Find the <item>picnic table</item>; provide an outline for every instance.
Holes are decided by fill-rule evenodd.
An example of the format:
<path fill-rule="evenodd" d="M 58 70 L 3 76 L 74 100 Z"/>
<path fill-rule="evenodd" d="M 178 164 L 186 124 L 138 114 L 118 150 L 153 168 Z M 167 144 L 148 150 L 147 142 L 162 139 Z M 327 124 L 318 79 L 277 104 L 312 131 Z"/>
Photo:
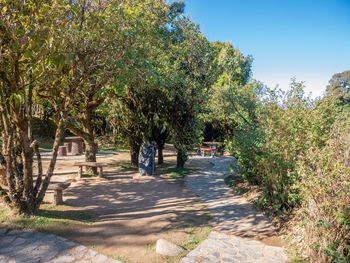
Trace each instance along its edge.
<path fill-rule="evenodd" d="M 204 157 L 206 152 L 209 152 L 209 154 L 212 158 L 215 154 L 216 149 L 214 148 L 201 146 L 200 149 L 202 158 L 203 157 Z"/>
<path fill-rule="evenodd" d="M 213 148 L 217 149 L 218 145 L 223 144 L 223 142 L 203 142 L 203 144 L 205 144 L 212 148 Z"/>
<path fill-rule="evenodd" d="M 72 137 L 68 137 L 64 138 L 67 140 L 71 140 L 72 145 L 71 148 L 71 154 L 74 155 L 81 155 L 83 152 L 83 141 L 81 137 L 77 136 L 70 136 Z"/>
<path fill-rule="evenodd" d="M 99 168 L 99 177 L 102 178 L 103 176 L 103 170 L 102 172 L 103 167 L 106 167 L 107 165 L 106 163 L 92 162 L 77 162 L 73 165 L 75 166 L 79 166 L 79 168 L 78 175 L 80 179 L 82 177 L 83 169 L 84 165 L 86 167 L 95 167 Z"/>
<path fill-rule="evenodd" d="M 202 156 L 204 156 L 204 155 L 206 151 L 210 151 L 210 154 L 213 158 L 216 154 L 217 149 L 220 144 L 224 144 L 221 142 L 204 142 L 202 143 L 206 145 L 209 147 L 200 147 Z"/>

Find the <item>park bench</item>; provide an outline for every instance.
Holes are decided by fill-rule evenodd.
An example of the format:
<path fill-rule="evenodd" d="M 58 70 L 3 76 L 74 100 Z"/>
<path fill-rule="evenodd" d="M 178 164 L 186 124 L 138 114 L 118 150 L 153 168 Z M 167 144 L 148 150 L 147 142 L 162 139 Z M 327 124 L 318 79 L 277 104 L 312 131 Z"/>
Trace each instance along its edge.
<path fill-rule="evenodd" d="M 52 190 L 54 191 L 53 204 L 58 205 L 63 204 L 63 193 L 62 195 L 63 190 L 64 190 L 70 186 L 70 183 L 52 183 L 48 185 L 48 190 Z"/>
<path fill-rule="evenodd" d="M 205 155 L 205 153 L 209 153 L 209 155 L 213 157 L 215 155 L 216 149 L 214 148 L 202 146 L 200 148 L 201 156 L 204 157 Z"/>
<path fill-rule="evenodd" d="M 80 178 L 82 177 L 83 169 L 84 165 L 86 167 L 95 167 L 99 168 L 99 177 L 102 178 L 103 176 L 103 170 L 102 172 L 103 167 L 106 167 L 107 165 L 106 163 L 92 162 L 77 162 L 73 165 L 75 166 L 79 166 L 78 177 Z"/>

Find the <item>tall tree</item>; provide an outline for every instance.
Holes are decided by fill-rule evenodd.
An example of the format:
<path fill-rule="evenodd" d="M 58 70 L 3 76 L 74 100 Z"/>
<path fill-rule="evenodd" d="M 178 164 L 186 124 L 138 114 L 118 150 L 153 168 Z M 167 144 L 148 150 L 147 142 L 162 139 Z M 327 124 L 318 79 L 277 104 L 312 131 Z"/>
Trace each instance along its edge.
<path fill-rule="evenodd" d="M 165 85 L 163 91 L 167 106 L 166 117 L 174 137 L 174 145 L 177 151 L 177 167 L 183 168 L 188 156 L 188 150 L 198 140 L 198 127 L 197 116 L 206 98 L 208 90 L 216 78 L 215 71 L 214 55 L 212 47 L 206 38 L 200 33 L 199 28 L 188 17 L 182 16 L 173 21 L 170 31 L 171 44 L 168 46 L 169 50 L 166 65 L 162 71 Z"/>
<path fill-rule="evenodd" d="M 326 90 L 326 96 L 331 96 L 340 101 L 338 102 L 344 105 L 345 104 L 350 104 L 350 70 L 340 73 L 334 74 L 330 80 Z"/>
<path fill-rule="evenodd" d="M 158 92 L 160 83 L 158 70 L 160 65 L 158 58 L 163 55 L 165 33 L 171 11 L 168 4 L 163 1 L 143 1 L 142 4 L 128 5 L 128 11 L 130 22 L 134 25 L 132 29 L 133 40 L 123 59 L 124 68 L 122 75 L 118 74 L 117 81 L 113 84 L 114 98 L 109 104 L 120 133 L 127 139 L 130 150 L 131 164 L 136 167 L 138 163 L 139 150 L 143 141 L 151 137 L 151 127 L 156 115 L 158 111 Z"/>
<path fill-rule="evenodd" d="M 69 18 L 69 26 L 65 31 L 65 35 L 66 41 L 63 47 L 63 56 L 69 58 L 70 63 L 61 71 L 66 75 L 65 84 L 69 89 L 74 89 L 75 92 L 71 94 L 72 105 L 67 124 L 67 128 L 76 135 L 81 137 L 85 143 L 86 147 L 85 160 L 88 162 L 95 162 L 98 149 L 92 123 L 92 116 L 97 107 L 101 105 L 105 98 L 108 91 L 105 87 L 113 81 L 113 76 L 116 66 L 123 55 L 130 40 L 123 36 L 125 30 L 125 26 L 122 9 L 120 5 L 122 1 L 112 1 L 108 3 L 102 2 L 78 1 L 74 1 L 70 7 Z M 87 172 L 97 174 L 96 168 L 91 168 Z"/>
<path fill-rule="evenodd" d="M 239 49 L 234 49 L 230 43 L 214 42 L 212 44 L 216 51 L 216 59 L 219 65 L 219 76 L 209 91 L 209 98 L 207 101 L 206 106 L 201 116 L 201 118 L 207 127 L 211 127 L 219 132 L 216 136 L 220 135 L 221 139 L 230 140 L 238 129 L 242 129 L 242 125 L 250 126 L 254 116 L 255 103 L 258 93 L 259 83 L 252 81 L 248 83 L 251 74 L 252 56 L 243 56 Z"/>
<path fill-rule="evenodd" d="M 23 212 L 32 213 L 38 209 L 42 201 L 54 170 L 59 142 L 65 129 L 66 108 L 69 103 L 68 96 L 58 83 L 44 82 L 48 96 L 55 94 L 60 96 L 60 103 L 57 111 L 60 116 L 53 149 L 53 155 L 48 170 L 43 178 L 40 154 L 36 142 L 33 138 L 31 130 L 32 122 L 32 103 L 39 85 L 43 83 L 47 74 L 46 68 L 50 65 L 55 68 L 59 63 L 56 47 L 57 42 L 61 41 L 59 35 L 65 25 L 66 7 L 59 1 L 38 0 L 29 2 L 9 1 L 0 1 L 0 116 L 2 131 L 3 146 L 0 154 L 5 157 L 7 177 L 7 187 L 0 185 L 0 195 L 7 205 L 19 213 Z M 34 185 L 33 172 L 34 153 L 38 157 L 38 175 Z"/>

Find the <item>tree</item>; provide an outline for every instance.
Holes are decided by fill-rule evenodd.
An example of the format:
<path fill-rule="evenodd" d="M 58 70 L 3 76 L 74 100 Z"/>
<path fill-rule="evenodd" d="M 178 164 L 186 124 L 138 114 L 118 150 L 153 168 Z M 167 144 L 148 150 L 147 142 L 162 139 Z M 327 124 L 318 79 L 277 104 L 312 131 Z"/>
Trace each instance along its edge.
<path fill-rule="evenodd" d="M 92 122 L 92 117 L 96 109 L 102 104 L 108 93 L 107 87 L 113 80 L 117 65 L 121 59 L 130 41 L 123 36 L 124 30 L 128 29 L 123 26 L 123 14 L 120 5 L 120 1 L 112 1 L 107 4 L 103 2 L 94 3 L 87 1 L 75 1 L 70 5 L 69 16 L 69 25 L 65 31 L 65 39 L 67 40 L 62 48 L 62 55 L 70 61 L 62 68 L 62 72 L 65 76 L 65 84 L 67 88 L 75 91 L 70 94 L 72 102 L 67 124 L 67 128 L 76 135 L 81 137 L 85 143 L 86 147 L 85 160 L 88 162 L 95 162 L 98 149 Z M 89 168 L 88 173 L 98 174 L 96 168 Z"/>
<path fill-rule="evenodd" d="M 326 96 L 330 96 L 337 99 L 341 105 L 350 105 L 350 70 L 340 73 L 334 74 L 330 80 L 326 90 Z"/>
<path fill-rule="evenodd" d="M 209 42 L 200 32 L 198 27 L 187 17 L 181 16 L 173 21 L 169 33 L 170 43 L 167 49 L 169 50 L 164 58 L 166 62 L 165 67 L 161 70 L 164 83 L 162 90 L 165 105 L 167 105 L 166 118 L 172 131 L 174 141 L 174 145 L 177 151 L 177 167 L 183 168 L 188 156 L 188 150 L 197 140 L 199 136 L 198 122 L 197 116 L 206 98 L 208 90 L 216 78 L 213 50 Z"/>
<path fill-rule="evenodd" d="M 109 99 L 109 103 L 114 120 L 123 138 L 127 139 L 130 150 L 131 164 L 136 167 L 138 166 L 138 160 L 139 152 L 142 142 L 147 139 L 154 139 L 159 143 L 161 151 L 164 144 L 164 138 L 155 138 L 151 135 L 158 136 L 164 136 L 164 130 L 156 131 L 158 126 L 164 126 L 159 122 L 162 120 L 161 105 L 164 100 L 160 101 L 161 94 L 160 89 L 162 85 L 159 72 L 162 67 L 161 59 L 168 50 L 164 49 L 167 41 L 167 26 L 170 20 L 174 18 L 178 12 L 172 6 L 162 1 L 145 1 L 141 4 L 133 5 L 128 5 L 130 23 L 134 24 L 132 33 L 134 36 L 132 43 L 125 55 L 123 61 L 124 69 L 117 82 L 114 83 L 112 88 L 115 90 L 113 99 Z"/>
<path fill-rule="evenodd" d="M 251 56 L 244 57 L 238 49 L 234 49 L 230 43 L 216 42 L 212 44 L 216 50 L 216 59 L 219 65 L 219 76 L 209 91 L 209 98 L 201 115 L 201 120 L 205 123 L 206 127 L 214 129 L 218 131 L 217 135 L 229 142 L 237 131 L 242 129 L 246 126 L 252 126 L 255 120 L 254 113 L 256 106 L 256 101 L 259 91 L 261 85 L 257 82 L 253 81 L 247 82 L 250 80 L 252 60 Z"/>
<path fill-rule="evenodd" d="M 69 101 L 69 95 L 56 83 L 48 82 L 44 83 L 47 75 L 46 67 L 54 67 L 58 65 L 56 45 L 60 40 L 59 35 L 65 24 L 65 7 L 60 1 L 39 0 L 26 3 L 16 1 L 1 1 L 0 6 L 0 113 L 2 139 L 3 143 L 1 153 L 5 160 L 7 177 L 7 187 L 0 185 L 0 195 L 7 205 L 19 213 L 34 213 L 39 207 L 43 199 L 53 173 L 56 160 L 59 143 L 65 129 L 66 112 Z M 37 144 L 31 133 L 33 99 L 40 85 L 44 84 L 47 96 L 60 95 L 58 107 L 56 110 L 60 117 L 53 147 L 53 155 L 48 169 L 44 177 L 42 172 L 41 159 Z M 34 185 L 33 172 L 34 153 L 37 155 L 38 165 L 38 175 Z"/>

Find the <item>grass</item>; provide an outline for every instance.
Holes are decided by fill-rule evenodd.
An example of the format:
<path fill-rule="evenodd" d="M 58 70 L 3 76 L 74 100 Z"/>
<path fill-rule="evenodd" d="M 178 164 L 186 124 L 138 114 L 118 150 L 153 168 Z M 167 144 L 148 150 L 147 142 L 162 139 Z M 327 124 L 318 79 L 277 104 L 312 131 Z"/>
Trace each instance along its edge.
<path fill-rule="evenodd" d="M 118 260 L 124 263 L 137 263 L 136 261 L 132 261 L 124 257 L 120 256 L 109 256 L 112 258 L 116 260 Z"/>
<path fill-rule="evenodd" d="M 168 175 L 172 178 L 183 178 L 189 174 L 195 171 L 195 169 L 187 168 L 181 168 L 171 167 L 173 168 L 169 168 L 163 172 Z"/>
<path fill-rule="evenodd" d="M 109 152 L 122 151 L 122 152 L 130 150 L 128 148 L 121 146 L 110 146 L 108 147 L 99 147 L 99 151 L 105 152 Z"/>
<path fill-rule="evenodd" d="M 160 165 L 158 165 L 156 166 L 157 170 L 156 169 L 157 174 L 168 176 L 168 177 L 176 179 L 182 179 L 189 174 L 194 172 L 194 171 L 198 169 L 188 168 L 176 168 L 176 166 L 174 164 L 164 163 Z"/>
<path fill-rule="evenodd" d="M 38 138 L 34 138 L 36 139 L 39 146 L 39 150 L 42 151 L 51 151 L 53 146 L 54 140 L 53 138 L 47 137 L 36 137 Z"/>
<path fill-rule="evenodd" d="M 135 170 L 135 171 L 139 169 L 131 165 L 132 164 L 128 161 L 120 161 L 118 162 L 114 162 L 113 164 L 109 164 L 113 167 L 120 168 L 128 170 Z"/>
<path fill-rule="evenodd" d="M 184 243 L 180 245 L 185 249 L 185 252 L 177 256 L 177 260 L 179 260 L 184 257 L 191 251 L 197 247 L 200 243 L 206 239 L 210 232 L 212 227 L 210 226 L 203 226 L 199 227 L 189 227 L 185 230 L 189 236 L 189 239 Z"/>
<path fill-rule="evenodd" d="M 212 228 L 211 226 L 205 225 L 206 226 L 192 227 L 187 227 L 185 230 L 186 234 L 188 234 L 188 238 L 187 241 L 181 244 L 177 244 L 185 250 L 183 253 L 175 257 L 164 256 L 160 256 L 162 261 L 160 262 L 172 263 L 179 262 L 179 260 L 186 256 L 189 252 L 196 248 L 200 243 L 206 239 L 210 232 Z M 148 245 L 148 250 L 152 253 L 156 253 L 156 242 L 153 242 Z M 130 261 L 125 261 L 122 257 L 121 261 L 128 263 Z M 131 262 L 129 263 L 133 263 L 135 262 Z"/>
<path fill-rule="evenodd" d="M 17 227 L 34 229 L 45 232 L 51 232 L 51 230 L 58 226 L 62 226 L 78 224 L 91 224 L 94 222 L 91 215 L 84 213 L 80 211 L 68 210 L 72 208 L 71 207 L 63 205 L 56 206 L 51 204 L 42 204 L 37 214 L 33 216 L 12 216 L 10 210 L 6 208 L 0 211 L 0 223 L 6 222 Z"/>

